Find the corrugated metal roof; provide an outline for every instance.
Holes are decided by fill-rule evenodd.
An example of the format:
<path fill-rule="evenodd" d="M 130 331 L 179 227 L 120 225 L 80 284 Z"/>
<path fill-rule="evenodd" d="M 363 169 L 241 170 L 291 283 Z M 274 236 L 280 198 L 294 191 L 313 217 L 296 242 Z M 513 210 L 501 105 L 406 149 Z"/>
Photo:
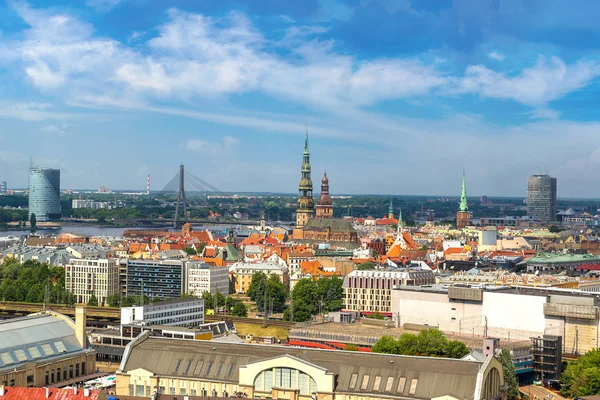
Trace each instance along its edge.
<path fill-rule="evenodd" d="M 12 368 L 24 362 L 36 359 L 42 359 L 83 350 L 76 337 L 74 326 L 68 322 L 67 317 L 60 318 L 49 314 L 43 314 L 8 320 L 0 322 L 0 358 L 0 370 L 7 368 Z"/>
<path fill-rule="evenodd" d="M 418 398 L 431 398 L 450 394 L 457 398 L 469 398 L 473 395 L 481 362 L 464 361 L 452 359 L 401 356 L 393 355 L 355 352 L 331 351 L 275 346 L 252 345 L 181 340 L 148 336 L 143 336 L 131 347 L 131 351 L 123 361 L 123 373 L 142 367 L 160 376 L 182 376 L 184 367 L 190 366 L 189 371 L 195 378 L 235 383 L 239 382 L 239 367 L 273 358 L 290 356 L 321 367 L 337 376 L 336 392 L 357 393 L 381 393 L 388 382 L 394 387 L 392 395 L 398 395 L 398 385 L 403 377 L 406 381 L 406 388 L 402 393 L 407 394 L 413 380 L 418 380 L 414 396 Z M 377 376 L 382 383 L 379 389 L 374 388 Z M 351 378 L 355 375 L 359 383 L 352 387 Z M 363 379 L 367 386 L 362 390 Z"/>

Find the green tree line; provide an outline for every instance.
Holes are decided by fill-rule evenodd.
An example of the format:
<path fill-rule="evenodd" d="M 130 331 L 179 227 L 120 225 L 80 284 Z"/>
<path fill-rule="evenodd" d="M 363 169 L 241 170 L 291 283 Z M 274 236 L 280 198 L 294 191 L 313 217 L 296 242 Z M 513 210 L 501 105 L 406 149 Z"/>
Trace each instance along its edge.
<path fill-rule="evenodd" d="M 376 342 L 372 349 L 373 352 L 380 353 L 416 356 L 443 357 L 448 358 L 461 358 L 470 353 L 465 343 L 455 340 L 448 340 L 439 329 L 430 328 L 420 331 L 418 334 L 404 333 L 396 339 L 391 336 L 384 336 Z"/>

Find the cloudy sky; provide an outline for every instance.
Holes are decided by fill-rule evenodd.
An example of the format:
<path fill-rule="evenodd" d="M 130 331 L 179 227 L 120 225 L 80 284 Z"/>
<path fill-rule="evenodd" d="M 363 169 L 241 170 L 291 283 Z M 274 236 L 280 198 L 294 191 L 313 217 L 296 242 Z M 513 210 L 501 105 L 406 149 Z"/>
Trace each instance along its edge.
<path fill-rule="evenodd" d="M 600 197 L 600 86 L 600 25 L 596 22 L 600 6 L 584 0 L 288 0 L 82 0 L 38 1 L 0 0 L 0 180 L 7 180 L 10 187 L 26 187 L 29 156 L 42 166 L 61 168 L 62 188 L 84 188 L 143 189 L 147 173 L 151 175 L 153 190 L 161 189 L 176 174 L 179 164 L 223 191 L 295 191 L 299 180 L 305 122 L 308 117 L 314 183 L 319 183 L 323 170 L 327 169 L 332 193 L 428 194 L 459 195 L 462 170 L 466 170 L 469 195 L 525 196 L 527 175 L 546 169 L 558 179 L 559 197 Z"/>

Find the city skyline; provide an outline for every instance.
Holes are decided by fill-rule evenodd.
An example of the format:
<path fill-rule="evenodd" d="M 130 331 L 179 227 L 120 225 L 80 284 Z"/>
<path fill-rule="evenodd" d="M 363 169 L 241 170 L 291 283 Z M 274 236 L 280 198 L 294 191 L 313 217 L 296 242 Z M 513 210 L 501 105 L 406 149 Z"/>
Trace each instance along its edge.
<path fill-rule="evenodd" d="M 29 156 L 45 167 L 61 169 L 61 187 L 145 190 L 146 175 L 152 175 L 152 190 L 160 190 L 182 164 L 222 191 L 295 193 L 302 161 L 304 122 L 308 115 L 313 180 L 318 181 L 326 168 L 331 184 L 331 194 L 460 195 L 461 170 L 465 169 L 469 193 L 497 197 L 526 197 L 528 177 L 545 167 L 558 181 L 558 198 L 596 198 L 600 179 L 594 172 L 600 165 L 600 149 L 591 145 L 600 126 L 594 104 L 600 67 L 593 11 L 582 17 L 571 3 L 556 1 L 551 8 L 537 1 L 458 1 L 453 4 L 425 1 L 355 0 L 318 0 L 295 4 L 195 1 L 89 0 L 85 3 L 57 2 L 50 8 L 45 1 L 10 1 L 0 4 L 0 82 L 5 90 L 0 105 L 0 181 L 7 181 L 10 188 L 27 187 Z"/>

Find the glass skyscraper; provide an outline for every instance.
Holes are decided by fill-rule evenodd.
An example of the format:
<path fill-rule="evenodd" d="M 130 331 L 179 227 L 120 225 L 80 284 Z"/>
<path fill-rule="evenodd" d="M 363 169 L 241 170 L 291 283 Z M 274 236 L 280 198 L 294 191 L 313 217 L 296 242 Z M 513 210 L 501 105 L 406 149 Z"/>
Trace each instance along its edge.
<path fill-rule="evenodd" d="M 556 208 L 557 186 L 557 179 L 545 174 L 536 174 L 529 178 L 528 177 L 527 198 L 527 215 L 542 222 L 551 222 L 555 221 L 557 212 Z"/>
<path fill-rule="evenodd" d="M 43 222 L 61 219 L 62 211 L 60 201 L 60 169 L 44 169 L 31 165 L 29 171 L 29 219 L 32 213 L 36 215 L 36 221 Z"/>

